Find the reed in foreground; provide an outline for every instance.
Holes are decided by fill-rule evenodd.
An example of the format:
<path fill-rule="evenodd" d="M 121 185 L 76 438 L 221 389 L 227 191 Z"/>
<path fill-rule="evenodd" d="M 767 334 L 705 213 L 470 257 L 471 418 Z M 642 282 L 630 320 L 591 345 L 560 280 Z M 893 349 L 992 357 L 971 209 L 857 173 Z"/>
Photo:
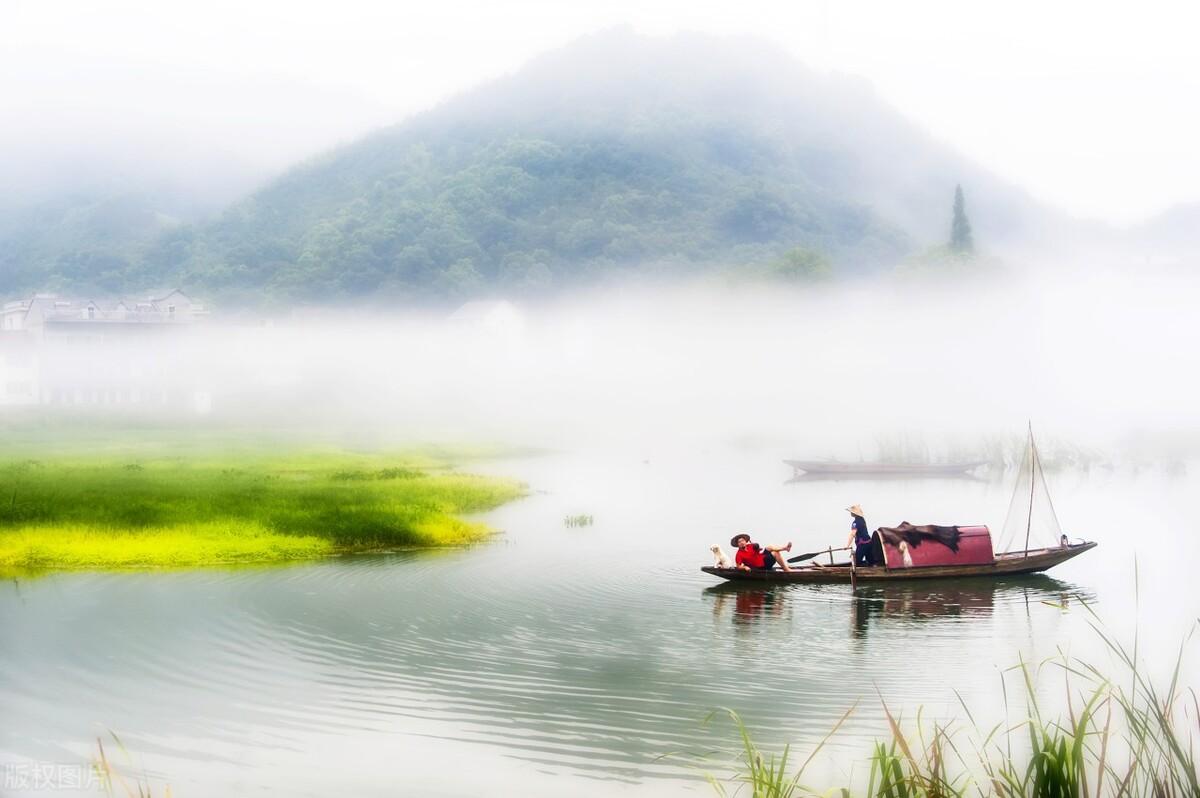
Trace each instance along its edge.
<path fill-rule="evenodd" d="M 91 762 L 91 767 L 98 780 L 100 789 L 110 798 L 154 798 L 155 794 L 147 776 L 143 773 L 138 773 L 133 763 L 133 757 L 116 734 L 110 730 L 109 735 L 121 756 L 123 763 L 119 764 L 108 754 L 102 739 L 96 738 L 97 751 Z M 172 792 L 169 785 L 164 785 L 163 798 L 171 798 Z"/>
<path fill-rule="evenodd" d="M 828 735 L 794 774 L 787 771 L 788 748 L 779 759 L 763 753 L 750 737 L 741 719 L 731 712 L 744 747 L 733 781 L 752 798 L 793 798 L 797 796 L 864 795 L 868 798 L 953 798 L 970 795 L 1010 798 L 1200 798 L 1200 773 L 1194 749 L 1200 735 L 1200 702 L 1195 691 L 1179 684 L 1185 650 L 1197 628 L 1184 641 L 1166 686 L 1151 681 L 1138 659 L 1136 643 L 1129 647 L 1114 637 L 1092 613 L 1092 626 L 1114 658 L 1117 673 L 1106 673 L 1092 664 L 1065 655 L 1034 666 L 1021 662 L 1001 676 L 1007 707 L 1009 679 L 1021 682 L 1021 717 L 1013 724 L 1006 719 L 986 728 L 979 724 L 960 697 L 964 720 L 947 725 L 925 722 L 918 711 L 915 723 L 906 725 L 883 704 L 889 734 L 872 746 L 867 783 L 835 788 L 817 788 L 802 781 L 805 770 Z M 1065 695 L 1064 709 L 1054 718 L 1044 712 L 1037 687 L 1038 678 L 1050 670 L 1063 679 Z M 725 782 L 708 778 L 719 794 L 726 795 Z"/>

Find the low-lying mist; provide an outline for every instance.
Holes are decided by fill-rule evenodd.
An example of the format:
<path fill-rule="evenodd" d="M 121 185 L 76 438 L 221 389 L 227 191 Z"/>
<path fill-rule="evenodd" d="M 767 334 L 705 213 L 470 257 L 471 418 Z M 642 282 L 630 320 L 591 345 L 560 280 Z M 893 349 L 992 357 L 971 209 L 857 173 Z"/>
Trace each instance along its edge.
<path fill-rule="evenodd" d="M 895 279 L 786 287 L 705 282 L 683 286 L 627 286 L 535 304 L 473 303 L 450 315 L 366 312 L 346 307 L 253 323 L 198 322 L 180 335 L 128 342 L 56 340 L 43 345 L 41 370 L 76 385 L 44 405 L 3 408 L 11 420 L 76 414 L 272 430 L 298 438 L 380 445 L 414 440 L 498 443 L 550 447 L 619 447 L 640 452 L 658 446 L 758 445 L 802 456 L 874 457 L 890 442 L 915 440 L 935 456 L 969 450 L 991 436 L 1020 436 L 1028 419 L 1040 434 L 1110 451 L 1151 448 L 1186 457 L 1200 430 L 1200 380 L 1194 367 L 1200 332 L 1192 317 L 1198 281 L 1193 274 L 1112 268 L 1057 270 L 1048 265 L 1022 273 L 954 281 Z"/>

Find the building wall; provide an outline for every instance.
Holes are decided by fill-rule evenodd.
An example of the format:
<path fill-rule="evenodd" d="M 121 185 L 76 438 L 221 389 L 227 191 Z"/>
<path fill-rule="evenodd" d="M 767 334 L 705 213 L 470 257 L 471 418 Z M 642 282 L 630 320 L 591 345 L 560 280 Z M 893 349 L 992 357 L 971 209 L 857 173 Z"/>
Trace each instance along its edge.
<path fill-rule="evenodd" d="M 38 350 L 23 332 L 12 329 L 0 332 L 0 406 L 24 405 L 35 404 L 40 400 L 41 381 L 40 359 Z"/>
<path fill-rule="evenodd" d="M 26 315 L 28 311 L 28 304 L 24 302 L 11 302 L 5 304 L 0 312 L 0 331 L 19 331 L 23 329 Z"/>
<path fill-rule="evenodd" d="M 131 405 L 167 406 L 207 413 L 211 408 L 211 394 L 197 386 L 200 380 L 179 362 L 191 323 L 207 314 L 202 307 L 178 290 L 140 299 L 98 303 L 40 294 L 26 300 L 6 303 L 0 311 L 0 405 L 31 404 L 108 406 Z"/>

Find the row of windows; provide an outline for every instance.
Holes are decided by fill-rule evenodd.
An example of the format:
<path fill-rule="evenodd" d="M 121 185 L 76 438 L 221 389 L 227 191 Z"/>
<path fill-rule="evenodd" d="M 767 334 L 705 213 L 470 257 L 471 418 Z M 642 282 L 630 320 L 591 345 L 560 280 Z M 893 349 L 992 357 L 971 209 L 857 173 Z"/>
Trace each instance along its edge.
<path fill-rule="evenodd" d="M 95 320 L 97 307 L 89 305 L 87 309 L 87 316 L 88 320 Z M 172 304 L 173 305 L 168 305 L 167 312 L 170 319 L 174 319 L 176 312 L 176 306 Z M 151 310 L 151 306 L 147 305 L 138 305 L 136 310 L 149 312 Z"/>

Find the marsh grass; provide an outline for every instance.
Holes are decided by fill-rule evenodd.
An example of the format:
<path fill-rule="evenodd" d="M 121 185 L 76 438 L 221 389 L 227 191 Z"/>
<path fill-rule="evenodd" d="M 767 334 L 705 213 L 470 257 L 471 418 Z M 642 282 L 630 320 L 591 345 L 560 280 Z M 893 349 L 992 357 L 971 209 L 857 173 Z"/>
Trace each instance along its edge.
<path fill-rule="evenodd" d="M 131 456 L 127 453 L 17 460 L 0 467 L 0 568 L 169 566 L 301 559 L 342 552 L 467 544 L 486 538 L 490 530 L 458 516 L 487 510 L 523 495 L 523 486 L 513 481 L 455 473 L 424 455 L 365 455 L 331 451 L 306 451 L 275 455 Z"/>
<path fill-rule="evenodd" d="M 1200 739 L 1200 702 L 1194 689 L 1184 689 L 1179 682 L 1185 650 L 1197 628 L 1185 639 L 1165 687 L 1150 679 L 1137 655 L 1136 636 L 1132 647 L 1121 642 L 1101 624 L 1089 605 L 1080 601 L 1090 615 L 1093 628 L 1112 657 L 1111 671 L 1063 654 L 1035 666 L 1022 662 L 1000 675 L 1006 710 L 1005 719 L 986 727 L 979 723 L 959 696 L 964 719 L 946 724 L 927 722 L 918 711 L 914 724 L 904 724 L 881 699 L 889 734 L 872 745 L 867 783 L 815 790 L 802 782 L 803 773 L 814 755 L 826 744 L 829 734 L 795 773 L 787 773 L 788 748 L 779 759 L 763 753 L 750 737 L 741 719 L 731 712 L 744 746 L 733 782 L 748 788 L 751 798 L 864 795 L 870 798 L 954 798 L 971 795 L 1010 798 L 1200 798 L 1200 785 L 1195 748 Z M 1049 674 L 1063 679 L 1064 708 L 1052 718 L 1045 713 L 1037 684 Z M 1020 681 L 1022 705 L 1015 723 L 1009 717 L 1009 680 Z M 727 795 L 723 782 L 708 777 L 719 794 Z M 842 725 L 848 712 L 830 734 Z"/>
<path fill-rule="evenodd" d="M 790 746 L 785 746 L 778 757 L 773 754 L 764 754 L 754 742 L 743 720 L 735 711 L 728 709 L 721 710 L 733 723 L 738 732 L 742 744 L 738 772 L 733 781 L 738 785 L 734 795 L 740 795 L 744 789 L 748 789 L 751 798 L 786 798 L 799 794 L 811 794 L 813 790 L 802 785 L 802 780 L 807 769 L 827 742 L 832 738 L 857 707 L 856 703 L 844 714 L 801 764 L 794 773 L 789 773 Z M 707 773 L 706 778 L 720 796 L 729 796 L 724 783 Z M 704 723 L 709 723 L 716 713 L 711 713 Z"/>
<path fill-rule="evenodd" d="M 117 568 L 143 567 L 153 565 L 187 566 L 214 563 L 242 563 L 305 559 L 334 554 L 332 542 L 314 536 L 277 534 L 253 523 L 219 523 L 183 524 L 161 527 L 148 527 L 134 531 L 104 530 L 82 525 L 35 525 L 0 534 L 0 565 L 33 570 L 55 568 L 82 568 L 100 565 Z"/>
<path fill-rule="evenodd" d="M 109 755 L 101 738 L 96 738 L 97 752 L 90 764 L 99 780 L 99 785 L 104 794 L 112 798 L 123 796 L 127 798 L 153 798 L 154 793 L 146 773 L 136 774 L 132 756 L 118 736 L 110 730 L 111 741 L 121 755 L 123 762 L 119 764 Z M 171 798 L 172 792 L 169 785 L 164 785 L 163 798 Z"/>

